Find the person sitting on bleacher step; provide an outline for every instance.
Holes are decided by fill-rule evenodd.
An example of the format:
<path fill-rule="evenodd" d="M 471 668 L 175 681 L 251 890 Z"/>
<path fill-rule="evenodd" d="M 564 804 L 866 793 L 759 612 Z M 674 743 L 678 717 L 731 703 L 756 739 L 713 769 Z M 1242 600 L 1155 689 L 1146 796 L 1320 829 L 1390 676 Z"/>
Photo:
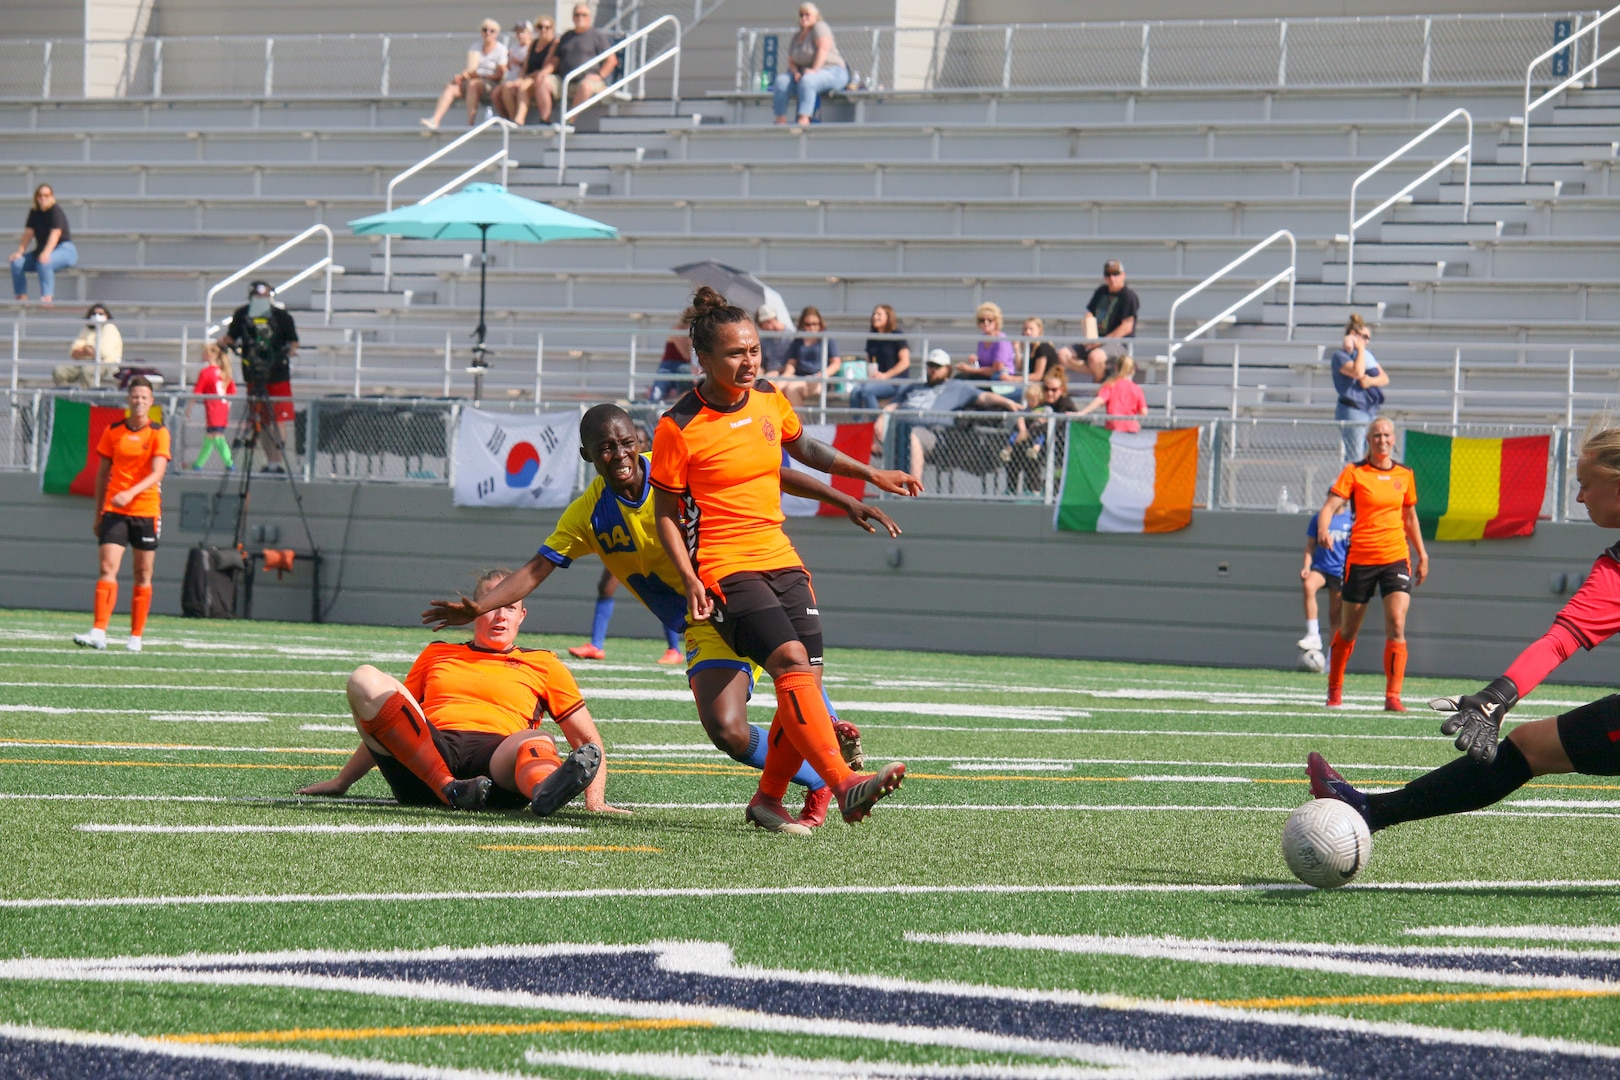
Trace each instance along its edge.
<path fill-rule="evenodd" d="M 778 75 L 773 87 L 773 107 L 776 125 L 787 125 L 790 107 L 796 98 L 798 104 L 797 123 L 802 126 L 810 123 L 817 109 L 819 95 L 846 87 L 850 80 L 849 68 L 837 50 L 833 33 L 813 2 L 800 4 L 798 11 L 799 30 L 790 41 L 787 51 L 788 71 Z"/>

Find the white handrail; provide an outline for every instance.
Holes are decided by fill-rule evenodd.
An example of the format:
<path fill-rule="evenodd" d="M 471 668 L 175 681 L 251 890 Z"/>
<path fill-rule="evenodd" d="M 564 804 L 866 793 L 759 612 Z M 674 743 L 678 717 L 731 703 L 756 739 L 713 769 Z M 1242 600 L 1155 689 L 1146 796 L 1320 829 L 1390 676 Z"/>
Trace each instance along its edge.
<path fill-rule="evenodd" d="M 1522 117 L 1521 183 L 1528 180 L 1531 112 L 1569 87 L 1579 82 L 1588 74 L 1593 75 L 1592 86 L 1597 87 L 1596 72 L 1598 67 L 1620 54 L 1620 45 L 1601 56 L 1596 55 L 1599 47 L 1599 27 L 1606 21 L 1620 13 L 1619 5 L 1577 30 L 1567 38 L 1541 53 L 1527 65 L 1524 92 L 1524 109 Z M 1532 102 L 1530 97 L 1532 79 L 1535 68 L 1542 62 L 1567 49 L 1573 59 L 1578 56 L 1577 40 L 1589 33 L 1593 34 L 1592 53 L 1595 57 L 1584 66 L 1571 72 L 1564 80 L 1546 91 Z"/>
<path fill-rule="evenodd" d="M 1286 340 L 1292 341 L 1294 329 L 1294 304 L 1297 275 L 1297 240 L 1291 231 L 1284 229 L 1274 233 L 1176 299 L 1170 307 L 1167 332 L 1169 340 L 1166 369 L 1166 412 L 1173 416 L 1173 379 L 1176 354 L 1183 345 L 1199 337 L 1224 321 L 1236 311 L 1285 279 L 1289 285 Z M 1290 250 L 1289 265 L 1217 315 L 1204 322 L 1183 338 L 1177 339 L 1175 331 L 1176 317 L 1179 306 L 1223 278 L 1236 268 L 1286 236 Z"/>
<path fill-rule="evenodd" d="M 1471 113 L 1459 107 L 1363 173 L 1353 182 L 1350 196 L 1347 266 L 1346 303 L 1351 302 L 1353 293 L 1355 237 L 1357 229 L 1405 197 L 1417 187 L 1462 157 L 1465 164 L 1465 179 L 1462 216 L 1464 225 L 1468 221 L 1471 202 L 1471 158 L 1474 126 Z M 1407 153 L 1411 149 L 1447 125 L 1460 115 L 1467 121 L 1467 140 L 1465 144 L 1358 219 L 1355 214 L 1357 192 L 1361 184 Z"/>
<path fill-rule="evenodd" d="M 310 227 L 288 241 L 209 288 L 205 298 L 204 324 L 207 336 L 212 337 L 219 328 L 212 321 L 211 314 L 214 298 L 223 289 L 237 282 L 313 235 L 324 234 L 326 242 L 326 256 L 273 288 L 278 292 L 290 287 L 321 271 L 325 270 L 324 324 L 330 324 L 332 307 L 331 294 L 333 273 L 342 273 L 342 268 L 333 263 L 334 239 L 331 229 L 322 223 Z"/>
<path fill-rule="evenodd" d="M 451 181 L 420 200 L 418 204 L 427 203 L 443 195 L 496 163 L 501 164 L 501 184 L 506 185 L 509 167 L 518 163 L 511 159 L 509 149 L 511 131 L 518 130 L 517 125 L 501 117 L 491 117 L 394 177 L 387 186 L 385 201 L 385 213 L 394 209 L 394 194 L 396 186 L 493 126 L 499 127 L 502 138 L 502 149 L 461 174 Z M 384 235 L 384 291 L 391 289 L 391 235 Z"/>
<path fill-rule="evenodd" d="M 666 61 L 672 59 L 671 117 L 679 110 L 679 85 L 681 40 L 682 32 L 679 19 L 672 15 L 665 15 L 572 70 L 562 80 L 559 97 L 563 110 L 556 125 L 558 136 L 558 166 L 557 183 L 564 184 L 566 175 L 566 142 L 570 120 L 630 82 Z M 570 86 L 574 79 L 600 64 L 606 58 L 645 40 L 653 31 L 667 24 L 674 27 L 674 43 L 650 61 L 644 59 L 634 70 L 627 70 L 616 81 L 577 105 L 567 108 Z"/>

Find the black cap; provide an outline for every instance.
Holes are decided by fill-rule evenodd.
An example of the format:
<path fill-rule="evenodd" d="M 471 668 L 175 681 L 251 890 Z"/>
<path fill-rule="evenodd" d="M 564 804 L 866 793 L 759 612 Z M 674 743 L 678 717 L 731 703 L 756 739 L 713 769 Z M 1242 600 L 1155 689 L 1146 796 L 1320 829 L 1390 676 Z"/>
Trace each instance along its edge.
<path fill-rule="evenodd" d="M 250 284 L 249 296 L 270 296 L 275 292 L 268 282 L 261 280 L 256 280 Z"/>

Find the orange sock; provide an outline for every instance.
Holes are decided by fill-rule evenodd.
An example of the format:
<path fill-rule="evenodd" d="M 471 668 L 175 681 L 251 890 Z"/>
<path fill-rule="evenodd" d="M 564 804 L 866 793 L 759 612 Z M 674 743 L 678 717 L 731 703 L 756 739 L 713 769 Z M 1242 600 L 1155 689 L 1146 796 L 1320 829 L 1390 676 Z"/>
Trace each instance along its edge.
<path fill-rule="evenodd" d="M 1386 677 L 1386 697 L 1393 697 L 1397 698 L 1401 697 L 1408 652 L 1405 641 L 1386 641 L 1383 658 Z"/>
<path fill-rule="evenodd" d="M 1344 641 L 1336 631 L 1333 636 L 1331 646 L 1330 674 L 1328 684 L 1330 691 L 1336 688 L 1342 688 L 1348 663 L 1355 648 L 1355 641 Z"/>
<path fill-rule="evenodd" d="M 98 580 L 95 589 L 94 618 L 93 627 L 105 631 L 109 624 L 117 600 L 118 586 L 116 581 L 111 582 Z"/>
<path fill-rule="evenodd" d="M 787 736 L 779 715 L 773 722 L 767 736 L 767 749 L 758 791 L 762 794 L 780 800 L 785 796 L 791 779 L 797 772 L 805 760 Z"/>
<path fill-rule="evenodd" d="M 554 743 L 548 738 L 536 738 L 525 742 L 520 746 L 514 772 L 514 781 L 518 791 L 526 798 L 532 798 L 535 788 L 560 766 L 560 760 Z"/>
<path fill-rule="evenodd" d="M 826 703 L 814 674 L 809 672 L 791 672 L 774 679 L 778 705 L 773 727 L 778 723 L 792 747 L 821 777 L 826 783 L 835 787 L 852 774 L 841 755 Z"/>
<path fill-rule="evenodd" d="M 404 692 L 395 692 L 372 720 L 359 722 L 362 730 L 420 779 L 443 800 L 443 789 L 452 782 L 453 778 L 433 741 L 427 722 Z"/>
<path fill-rule="evenodd" d="M 131 635 L 138 637 L 142 636 L 151 605 L 153 590 L 152 586 L 138 586 L 133 589 L 132 600 L 131 623 Z"/>

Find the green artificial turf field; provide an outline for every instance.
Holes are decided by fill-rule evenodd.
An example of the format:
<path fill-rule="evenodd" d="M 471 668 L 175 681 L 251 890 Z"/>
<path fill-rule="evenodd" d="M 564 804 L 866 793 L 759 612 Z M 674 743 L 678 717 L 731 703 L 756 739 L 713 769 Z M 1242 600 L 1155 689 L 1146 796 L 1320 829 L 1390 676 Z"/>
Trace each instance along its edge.
<path fill-rule="evenodd" d="M 6 870 L 0 907 L 0 1076 L 98 1075 L 109 1060 L 145 1063 L 130 1076 L 369 1075 L 1034 1077 L 1275 1075 L 1598 1076 L 1620 1071 L 1620 934 L 1615 861 L 1620 785 L 1581 776 L 1543 778 L 1483 814 L 1410 824 L 1375 836 L 1372 862 L 1349 888 L 1321 894 L 1294 883 L 1277 849 L 1285 814 L 1308 798 L 1301 763 L 1316 748 L 1353 781 L 1393 787 L 1455 756 L 1432 713 L 1383 714 L 1381 680 L 1351 676 L 1345 710 L 1323 709 L 1321 675 L 849 650 L 828 653 L 825 683 L 843 715 L 862 726 L 868 762 L 907 761 L 906 785 L 858 827 L 833 820 L 809 839 L 767 835 L 741 822 L 756 774 L 712 749 L 696 721 L 683 673 L 655 666 L 661 642 L 611 640 L 608 662 L 572 664 L 606 742 L 609 798 L 634 816 L 476 814 L 396 807 L 376 772 L 340 800 L 295 798 L 294 789 L 335 772 L 356 743 L 340 689 L 349 670 L 367 661 L 401 676 L 428 634 L 406 629 L 153 620 L 144 654 L 75 650 L 83 615 L 0 611 L 0 826 Z M 1603 693 L 1557 685 L 1540 690 L 1514 714 L 1527 720 Z M 1412 678 L 1407 701 L 1475 687 Z M 772 715 L 768 684 L 750 712 L 763 727 Z M 528 634 L 522 644 L 560 649 L 573 639 Z"/>

